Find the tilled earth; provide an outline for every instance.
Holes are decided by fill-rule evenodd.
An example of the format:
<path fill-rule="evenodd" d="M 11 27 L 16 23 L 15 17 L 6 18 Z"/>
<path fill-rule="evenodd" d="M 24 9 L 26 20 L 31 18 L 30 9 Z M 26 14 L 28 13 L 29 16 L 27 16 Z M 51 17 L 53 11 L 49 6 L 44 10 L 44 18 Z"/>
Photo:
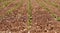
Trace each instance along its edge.
<path fill-rule="evenodd" d="M 0 1 L 0 33 L 60 33 L 60 21 L 58 21 L 55 19 L 56 18 L 51 15 L 53 13 L 56 14 L 57 16 L 60 17 L 60 13 L 59 10 L 60 10 L 59 7 L 56 7 L 50 4 L 50 3 L 48 3 L 48 1 L 46 3 L 45 0 L 12 0 L 11 2 L 9 2 L 9 4 L 5 7 L 5 6 L 3 6 L 3 2 L 1 2 L 2 0 Z M 56 4 L 59 6 L 60 5 L 60 2 L 56 0 L 49 0 L 50 2 L 56 2 Z M 47 10 L 44 8 L 44 6 L 47 6 L 51 10 L 47 11 L 48 9 Z M 10 0 L 6 0 L 6 1 L 10 1 Z M 42 4 L 46 4 L 44 6 Z M 32 15 L 29 17 L 29 15 Z M 4 2 L 5 0 L 3 0 Z M 39 3 L 40 1 L 41 3 Z M 40 5 L 42 5 L 41 7 Z M 31 12 L 30 14 L 29 12 Z M 43 3 L 41 4 L 41 3 Z M 1 8 L 1 7 L 3 7 Z M 31 19 L 30 18 L 31 17 Z M 30 21 L 30 20 L 32 20 Z M 16 7 L 17 6 L 17 7 Z M 30 8 L 29 7 L 30 7 Z M 29 9 L 28 9 L 29 8 Z M 13 10 L 12 10 L 13 9 Z M 31 11 L 30 11 L 31 10 Z M 30 25 L 29 25 L 30 24 Z"/>

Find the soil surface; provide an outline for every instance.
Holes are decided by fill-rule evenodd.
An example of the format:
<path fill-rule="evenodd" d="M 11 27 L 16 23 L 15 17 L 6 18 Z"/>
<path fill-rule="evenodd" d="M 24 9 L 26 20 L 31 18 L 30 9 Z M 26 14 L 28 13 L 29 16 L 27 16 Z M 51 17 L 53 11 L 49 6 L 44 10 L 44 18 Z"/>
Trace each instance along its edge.
<path fill-rule="evenodd" d="M 7 1 L 3 0 L 4 1 L 0 0 L 0 33 L 60 33 L 60 18 L 57 17 L 59 17 L 60 17 L 60 0 L 5 0 Z M 59 20 L 55 19 L 58 18 L 58 19 Z M 52 17 L 52 15 L 53 15 L 53 16 Z"/>

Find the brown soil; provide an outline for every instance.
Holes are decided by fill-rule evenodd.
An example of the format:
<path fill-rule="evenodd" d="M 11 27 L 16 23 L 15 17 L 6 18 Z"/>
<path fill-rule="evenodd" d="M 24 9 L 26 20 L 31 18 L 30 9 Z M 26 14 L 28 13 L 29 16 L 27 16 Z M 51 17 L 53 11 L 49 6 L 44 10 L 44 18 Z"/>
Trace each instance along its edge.
<path fill-rule="evenodd" d="M 57 21 L 54 19 L 54 17 L 52 17 L 50 13 L 46 11 L 44 8 L 42 8 L 41 6 L 39 6 L 39 4 L 36 2 L 36 0 L 30 0 L 31 1 L 31 5 L 32 7 L 31 8 L 32 8 L 32 22 L 31 22 L 32 24 L 30 25 L 31 28 L 30 29 L 28 29 L 29 26 L 28 26 L 28 20 L 29 20 L 28 16 L 29 15 L 27 11 L 27 8 L 28 7 L 27 4 L 28 4 L 28 0 L 23 0 L 23 3 L 22 6 L 19 7 L 12 12 L 11 14 L 6 14 L 6 11 L 12 8 L 12 7 L 15 6 L 15 4 L 19 2 L 19 0 L 16 0 L 16 2 L 12 2 L 9 4 L 10 5 L 0 10 L 1 12 L 0 13 L 1 16 L 3 14 L 4 16 L 0 17 L 0 33 L 60 33 L 60 21 Z M 45 3 L 44 4 L 46 4 L 46 6 L 51 9 L 51 12 L 56 14 L 57 16 L 60 16 L 60 12 L 59 12 L 59 9 L 50 5 L 50 4 L 46 3 L 43 0 L 39 0 Z M 58 9 L 56 10 L 56 9 Z M 54 0 L 55 1 L 55 0 Z M 52 8 L 51 7 L 52 7 Z M 56 12 L 55 12 L 56 11 Z"/>

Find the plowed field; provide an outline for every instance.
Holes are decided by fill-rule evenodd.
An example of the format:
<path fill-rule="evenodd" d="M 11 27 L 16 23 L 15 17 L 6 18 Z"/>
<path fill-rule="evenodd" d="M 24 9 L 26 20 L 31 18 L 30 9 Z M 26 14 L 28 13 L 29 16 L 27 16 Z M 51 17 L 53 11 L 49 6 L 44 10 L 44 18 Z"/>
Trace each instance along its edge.
<path fill-rule="evenodd" d="M 60 0 L 0 0 L 0 33 L 60 33 Z"/>

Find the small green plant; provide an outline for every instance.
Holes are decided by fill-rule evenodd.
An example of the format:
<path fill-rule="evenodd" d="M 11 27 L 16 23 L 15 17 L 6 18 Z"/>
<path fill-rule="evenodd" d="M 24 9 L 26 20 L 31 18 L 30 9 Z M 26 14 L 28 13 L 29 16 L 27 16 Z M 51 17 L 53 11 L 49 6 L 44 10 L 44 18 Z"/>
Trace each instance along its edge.
<path fill-rule="evenodd" d="M 31 21 L 32 15 L 32 7 L 31 9 L 32 5 L 31 7 L 31 2 L 32 1 L 28 0 L 28 11 L 29 17 L 28 15 L 29 19 L 28 25 L 31 25 Z"/>
<path fill-rule="evenodd" d="M 28 30 L 30 30 L 32 22 L 32 7 L 31 2 L 32 1 L 28 0 L 28 9 L 27 7 L 28 16 L 29 20 L 28 18 Z"/>
<path fill-rule="evenodd" d="M 46 7 L 45 8 L 49 13 L 50 11 L 50 9 Z"/>
<path fill-rule="evenodd" d="M 59 6 L 55 3 L 57 2 L 50 2 L 49 0 L 45 0 L 43 1 L 53 6 L 58 8 Z"/>
<path fill-rule="evenodd" d="M 53 7 L 55 7 L 59 9 L 60 11 L 60 5 L 59 5 L 55 2 L 51 2 L 48 0 L 44 0 L 45 3 L 49 4 Z"/>
<path fill-rule="evenodd" d="M 15 6 L 10 9 L 5 13 L 10 14 L 19 7 L 21 7 L 23 3 L 23 1 L 21 0 L 21 2 L 20 3 L 16 3 Z"/>
<path fill-rule="evenodd" d="M 56 20 L 59 21 L 60 21 L 60 17 L 57 17 Z"/>
<path fill-rule="evenodd" d="M 60 21 L 60 17 L 59 17 L 55 14 L 51 14 L 52 18 L 53 17 L 58 21 Z"/>
<path fill-rule="evenodd" d="M 51 16 L 53 17 L 58 21 L 60 21 L 60 17 L 57 17 L 57 15 L 53 13 L 52 14 L 51 11 L 42 1 L 36 0 L 37 3 L 43 8 L 47 11 L 51 13 Z M 46 2 L 56 7 L 57 7 L 59 6 L 54 3 L 50 3 L 49 0 L 43 0 Z"/>
<path fill-rule="evenodd" d="M 52 12 L 51 16 L 55 18 L 57 17 L 55 13 L 54 15 Z"/>
<path fill-rule="evenodd" d="M 43 8 L 47 11 L 50 12 L 50 9 L 45 5 L 47 4 L 45 4 L 41 1 L 40 0 L 36 0 L 37 3 Z"/>
<path fill-rule="evenodd" d="M 12 9 L 11 9 L 6 12 L 8 15 L 11 14 L 14 9 L 13 7 Z"/>
<path fill-rule="evenodd" d="M 10 1 L 6 1 L 2 2 L 1 6 L 0 4 L 0 9 L 2 9 L 6 7 L 12 2 L 14 1 L 11 0 Z"/>
<path fill-rule="evenodd" d="M 28 25 L 30 26 L 32 22 L 32 16 L 30 16 L 29 19 Z"/>

